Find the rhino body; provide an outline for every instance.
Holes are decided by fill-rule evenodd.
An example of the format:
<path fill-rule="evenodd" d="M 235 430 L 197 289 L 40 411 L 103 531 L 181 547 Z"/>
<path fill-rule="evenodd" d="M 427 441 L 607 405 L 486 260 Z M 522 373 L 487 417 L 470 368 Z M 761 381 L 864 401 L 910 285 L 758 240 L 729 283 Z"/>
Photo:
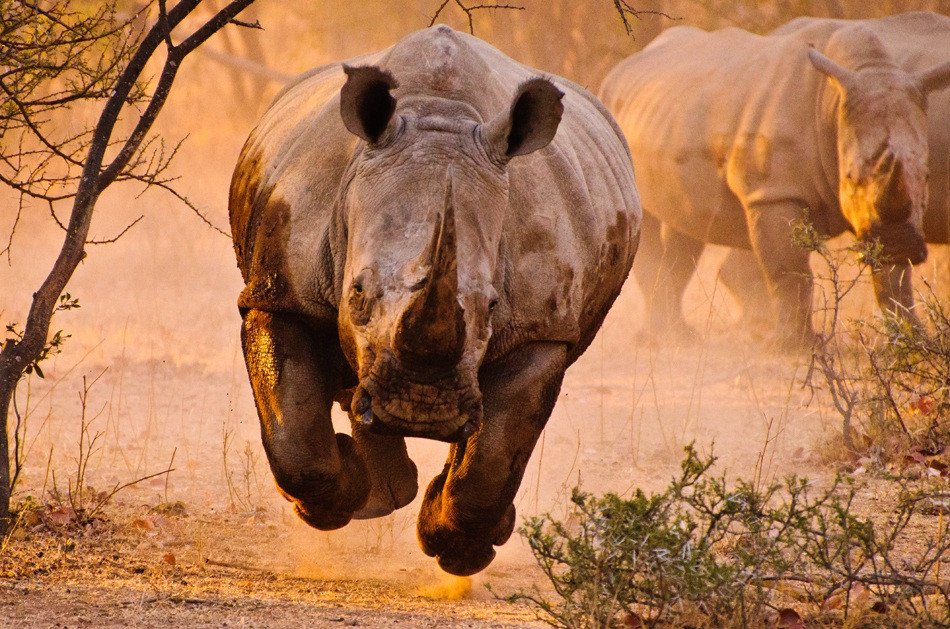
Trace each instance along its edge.
<path fill-rule="evenodd" d="M 680 308 L 681 297 L 705 242 L 754 251 L 776 307 L 776 334 L 783 343 L 796 345 L 810 338 L 811 281 L 807 254 L 793 242 L 793 225 L 800 220 L 810 220 L 820 233 L 831 236 L 851 230 L 859 239 L 879 239 L 891 264 L 875 279 L 879 302 L 885 305 L 910 307 L 909 266 L 925 259 L 924 230 L 934 242 L 947 239 L 948 125 L 941 115 L 926 117 L 925 106 L 944 111 L 950 93 L 938 91 L 948 83 L 948 18 L 933 14 L 914 13 L 873 20 L 798 19 L 763 37 L 735 28 L 709 32 L 690 27 L 672 27 L 640 53 L 621 63 L 605 80 L 600 95 L 626 133 L 634 159 L 645 212 L 642 252 L 635 270 L 644 292 L 651 298 L 653 326 L 672 325 L 688 333 Z M 929 169 L 931 210 L 926 217 Z M 733 283 L 742 283 L 742 273 L 734 273 Z"/>
<path fill-rule="evenodd" d="M 453 574 L 470 574 L 485 567 L 512 532 L 515 520 L 513 500 L 532 450 L 554 406 L 565 370 L 589 345 L 630 270 L 642 216 L 628 150 L 621 131 L 605 108 L 590 93 L 560 77 L 543 77 L 474 37 L 440 26 L 413 33 L 385 51 L 313 69 L 279 94 L 245 144 L 231 183 L 230 216 L 237 258 L 246 286 L 239 298 L 245 356 L 262 426 L 263 443 L 279 489 L 305 521 L 321 530 L 341 527 L 354 518 L 380 517 L 411 502 L 417 491 L 416 468 L 406 454 L 405 435 L 452 442 L 445 470 L 428 485 L 419 516 L 418 535 L 423 550 Z M 351 416 L 352 435 L 334 434 L 329 413 L 334 400 Z"/>

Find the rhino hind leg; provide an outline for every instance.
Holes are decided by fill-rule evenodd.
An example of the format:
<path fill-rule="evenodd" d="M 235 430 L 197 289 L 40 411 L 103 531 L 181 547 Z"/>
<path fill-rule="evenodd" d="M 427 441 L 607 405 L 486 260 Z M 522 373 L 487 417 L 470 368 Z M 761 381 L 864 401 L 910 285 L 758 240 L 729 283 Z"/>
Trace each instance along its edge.
<path fill-rule="evenodd" d="M 330 336 L 318 334 L 306 321 L 294 316 L 251 310 L 245 314 L 242 329 L 242 345 L 260 421 L 263 445 L 279 491 L 292 503 L 298 515 L 311 526 L 325 531 L 343 527 L 366 502 L 370 491 L 370 482 L 366 467 L 352 438 L 344 434 L 334 434 L 330 413 L 335 375 L 333 367 L 327 364 L 335 349 Z"/>
<path fill-rule="evenodd" d="M 754 337 L 760 339 L 768 335 L 771 330 L 773 320 L 772 303 L 765 278 L 757 260 L 751 251 L 742 249 L 730 249 L 719 270 L 718 279 L 728 290 L 739 305 L 740 315 L 739 326 Z"/>
<path fill-rule="evenodd" d="M 633 268 L 646 303 L 648 323 L 644 332 L 649 341 L 672 337 L 681 342 L 696 342 L 700 337 L 686 321 L 682 312 L 682 296 L 694 273 L 700 256 L 704 248 L 704 243 L 689 237 L 648 214 L 644 213 L 640 244 Z"/>
<path fill-rule="evenodd" d="M 561 343 L 535 343 L 512 352 L 499 363 L 486 368 L 481 383 L 484 399 L 484 421 L 480 429 L 466 441 L 452 446 L 444 470 L 428 486 L 420 512 L 417 530 L 421 547 L 427 555 L 436 557 L 443 571 L 462 576 L 473 574 L 485 568 L 495 556 L 494 546 L 503 544 L 510 536 L 515 526 L 515 509 L 513 502 L 532 451 L 555 404 L 567 364 L 567 348 Z"/>
<path fill-rule="evenodd" d="M 368 519 L 382 517 L 412 502 L 418 491 L 417 467 L 408 455 L 405 439 L 402 437 L 373 434 L 357 420 L 352 420 L 352 429 L 357 452 L 366 465 L 370 480 L 371 488 L 366 504 L 353 514 L 354 519 Z"/>

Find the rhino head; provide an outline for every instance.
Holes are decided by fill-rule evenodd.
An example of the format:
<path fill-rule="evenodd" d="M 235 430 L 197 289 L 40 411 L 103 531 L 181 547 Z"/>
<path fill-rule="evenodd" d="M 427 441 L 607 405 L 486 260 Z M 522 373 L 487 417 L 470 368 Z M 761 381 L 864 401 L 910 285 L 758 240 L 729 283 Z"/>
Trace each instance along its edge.
<path fill-rule="evenodd" d="M 837 150 L 839 174 L 839 201 L 843 214 L 861 240 L 880 240 L 885 258 L 897 264 L 918 264 L 926 260 L 927 250 L 922 234 L 922 223 L 928 195 L 928 129 L 926 113 L 926 94 L 950 85 L 950 64 L 945 64 L 919 74 L 906 72 L 892 61 L 880 40 L 868 29 L 861 26 L 842 29 L 831 37 L 826 50 L 842 63 L 835 61 L 814 49 L 809 50 L 809 57 L 815 68 L 827 76 L 839 93 Z"/>
<path fill-rule="evenodd" d="M 341 91 L 341 115 L 346 128 L 363 141 L 352 162 L 341 204 L 346 235 L 346 257 L 341 286 L 338 323 L 343 350 L 360 381 L 351 394 L 350 414 L 377 433 L 457 441 L 477 430 L 483 414 L 477 375 L 492 333 L 492 319 L 500 299 L 499 254 L 509 197 L 508 162 L 545 146 L 554 138 L 563 110 L 561 91 L 541 77 L 527 81 L 513 95 L 510 108 L 484 124 L 471 106 L 450 99 L 407 97 L 397 110 L 394 77 L 376 67 L 344 67 L 348 79 Z"/>

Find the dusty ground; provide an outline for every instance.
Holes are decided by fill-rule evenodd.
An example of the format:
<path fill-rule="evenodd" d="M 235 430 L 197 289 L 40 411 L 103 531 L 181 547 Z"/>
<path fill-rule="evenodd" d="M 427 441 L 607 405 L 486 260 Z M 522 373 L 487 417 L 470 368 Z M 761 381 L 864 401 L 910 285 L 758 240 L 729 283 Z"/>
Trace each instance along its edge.
<path fill-rule="evenodd" d="M 71 288 L 84 304 L 56 321 L 74 335 L 46 370 L 46 380 L 32 378 L 19 399 L 26 418 L 26 468 L 16 498 L 49 501 L 52 489 L 65 494 L 76 473 L 83 409 L 79 395 L 86 377 L 86 447 L 95 438 L 84 484 L 101 491 L 171 467 L 175 470 L 122 491 L 104 513 L 105 523 L 83 532 L 70 529 L 68 508 L 54 516 L 53 529 L 62 524 L 63 534 L 51 534 L 44 522 L 28 521 L 0 555 L 0 626 L 318 626 L 489 627 L 540 626 L 530 609 L 498 600 L 484 587 L 489 583 L 499 595 L 544 585 L 524 543 L 515 535 L 488 570 L 469 581 L 446 576 L 416 547 L 413 528 L 419 500 L 390 517 L 353 524 L 335 533 L 317 532 L 298 522 L 274 490 L 260 446 L 256 418 L 238 345 L 238 316 L 232 303 L 240 286 L 227 241 L 194 225 L 172 242 L 163 236 L 193 218 L 171 212 L 152 221 L 134 238 L 94 252 Z M 827 481 L 834 473 L 814 454 L 839 424 L 826 405 L 800 386 L 804 360 L 765 353 L 734 322 L 734 307 L 715 281 L 715 261 L 722 251 L 712 251 L 687 296 L 688 318 L 705 337 L 697 346 L 660 348 L 636 342 L 642 304 L 636 285 L 630 282 L 591 348 L 569 372 L 558 404 L 529 466 L 516 503 L 520 514 L 563 513 L 571 487 L 628 493 L 635 487 L 658 489 L 674 474 L 684 446 L 694 440 L 703 450 L 712 448 L 731 475 L 777 478 L 792 472 Z M 424 484 L 441 469 L 445 444 L 414 440 L 409 445 Z M 28 296 L 28 279 L 2 268 L 15 293 Z M 868 311 L 866 295 L 851 305 L 852 314 Z M 338 429 L 346 430 L 343 414 L 337 414 Z"/>

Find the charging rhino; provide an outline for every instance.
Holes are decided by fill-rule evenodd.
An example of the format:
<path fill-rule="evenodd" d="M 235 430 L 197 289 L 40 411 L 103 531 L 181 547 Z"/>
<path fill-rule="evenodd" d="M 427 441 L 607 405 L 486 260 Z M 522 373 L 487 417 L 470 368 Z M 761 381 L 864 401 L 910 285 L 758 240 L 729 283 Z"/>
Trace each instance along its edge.
<path fill-rule="evenodd" d="M 680 298 L 706 242 L 753 251 L 772 295 L 777 339 L 787 346 L 810 342 L 812 281 L 806 252 L 793 241 L 795 223 L 805 218 L 826 236 L 850 231 L 863 240 L 879 240 L 889 263 L 874 281 L 881 304 L 903 310 L 911 306 L 910 267 L 926 259 L 924 229 L 945 240 L 947 231 L 947 118 L 939 116 L 928 125 L 926 102 L 950 83 L 947 17 L 917 13 L 860 21 L 799 19 L 763 37 L 734 28 L 709 33 L 689 26 L 669 29 L 640 53 L 625 60 L 605 80 L 600 94 L 628 137 L 646 210 L 641 254 L 635 271 L 645 294 L 652 297 L 651 320 L 654 327 L 670 325 L 689 333 L 681 313 Z M 939 216 L 925 215 L 929 194 Z M 732 280 L 741 285 L 744 276 L 734 272 Z M 938 174 L 928 190 L 928 172 Z M 928 131 L 935 150 L 928 151 Z"/>
<path fill-rule="evenodd" d="M 589 345 L 627 276 L 636 250 L 641 214 L 630 157 L 623 135 L 605 108 L 590 93 L 560 77 L 543 77 L 474 37 L 440 26 L 413 33 L 385 51 L 313 70 L 280 93 L 246 143 L 230 185 L 230 218 L 238 264 L 247 285 L 239 297 L 244 355 L 261 423 L 264 447 L 278 487 L 307 523 L 324 531 L 344 526 L 353 518 L 380 517 L 411 502 L 417 493 L 416 467 L 406 454 L 406 435 L 451 441 L 447 463 L 425 492 L 417 527 L 421 548 L 449 572 L 466 576 L 486 567 L 515 524 L 513 500 L 532 450 L 555 404 L 565 370 Z M 334 432 L 330 412 L 334 400 L 350 415 L 353 436 Z"/>

